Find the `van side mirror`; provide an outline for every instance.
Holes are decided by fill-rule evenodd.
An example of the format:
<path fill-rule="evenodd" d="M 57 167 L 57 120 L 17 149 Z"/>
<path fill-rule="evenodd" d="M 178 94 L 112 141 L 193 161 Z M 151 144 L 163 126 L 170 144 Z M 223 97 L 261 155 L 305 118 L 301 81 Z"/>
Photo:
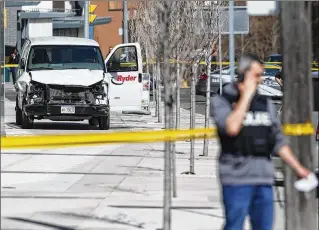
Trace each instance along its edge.
<path fill-rule="evenodd" d="M 19 64 L 20 68 L 21 69 L 25 69 L 25 59 L 23 58 L 22 57 Z"/>

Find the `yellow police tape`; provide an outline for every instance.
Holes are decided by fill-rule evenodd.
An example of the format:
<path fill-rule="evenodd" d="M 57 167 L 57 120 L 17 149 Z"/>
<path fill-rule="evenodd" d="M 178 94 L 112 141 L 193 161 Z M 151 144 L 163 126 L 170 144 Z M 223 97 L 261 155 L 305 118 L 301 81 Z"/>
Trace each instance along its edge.
<path fill-rule="evenodd" d="M 315 132 L 315 130 L 312 124 L 310 123 L 300 123 L 298 124 L 284 124 L 282 128 L 284 134 L 288 136 L 306 136 L 313 135 Z"/>
<path fill-rule="evenodd" d="M 122 132 L 100 133 L 73 134 L 55 135 L 13 136 L 1 137 L 1 149 L 5 149 L 50 148 L 67 147 L 84 146 L 88 146 L 105 144 L 128 143 L 142 143 L 153 142 L 176 141 L 180 141 L 192 139 L 215 138 L 217 137 L 216 127 L 207 129 L 203 128 L 197 128 L 199 129 L 185 130 L 158 130 L 131 132 Z M 292 136 L 298 136 L 313 135 L 315 131 L 313 125 L 310 123 L 305 123 L 303 124 L 287 124 L 283 125 L 283 131 L 285 135 Z"/>
<path fill-rule="evenodd" d="M 8 68 L 13 67 L 17 67 L 20 65 L 16 64 L 6 64 L 3 66 L 0 67 L 3 68 Z"/>
<path fill-rule="evenodd" d="M 201 128 L 200 129 L 186 130 L 157 130 L 133 132 L 121 132 L 99 133 L 74 134 L 60 135 L 51 135 L 17 136 L 13 136 L 1 137 L 1 149 L 38 148 L 72 147 L 77 146 L 85 146 L 105 144 L 128 143 L 141 143 L 152 142 L 175 141 L 179 141 L 193 139 L 201 139 L 205 137 L 211 138 L 216 136 L 216 130 L 213 128 L 209 129 Z"/>

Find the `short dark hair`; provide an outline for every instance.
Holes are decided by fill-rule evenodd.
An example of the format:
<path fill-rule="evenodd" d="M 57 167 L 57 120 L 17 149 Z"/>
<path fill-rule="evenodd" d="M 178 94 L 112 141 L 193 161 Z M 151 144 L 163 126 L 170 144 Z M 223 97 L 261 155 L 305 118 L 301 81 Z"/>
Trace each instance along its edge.
<path fill-rule="evenodd" d="M 238 72 L 242 74 L 244 74 L 250 69 L 251 65 L 253 62 L 257 62 L 262 65 L 264 64 L 263 62 L 257 55 L 248 53 L 249 54 L 244 54 L 240 59 L 238 65 Z"/>

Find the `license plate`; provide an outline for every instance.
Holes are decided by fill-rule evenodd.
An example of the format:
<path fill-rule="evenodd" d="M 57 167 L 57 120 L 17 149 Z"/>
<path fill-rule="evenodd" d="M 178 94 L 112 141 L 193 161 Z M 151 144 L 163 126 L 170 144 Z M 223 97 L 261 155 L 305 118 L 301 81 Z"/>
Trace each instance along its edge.
<path fill-rule="evenodd" d="M 219 82 L 219 79 L 212 79 L 212 82 Z"/>
<path fill-rule="evenodd" d="M 74 114 L 75 112 L 75 107 L 73 106 L 61 106 L 61 113 L 64 114 Z"/>

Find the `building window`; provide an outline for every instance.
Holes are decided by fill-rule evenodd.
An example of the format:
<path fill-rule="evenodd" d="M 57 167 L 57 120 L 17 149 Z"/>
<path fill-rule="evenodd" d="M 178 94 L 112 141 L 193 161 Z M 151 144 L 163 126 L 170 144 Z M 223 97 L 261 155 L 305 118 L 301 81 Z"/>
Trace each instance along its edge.
<path fill-rule="evenodd" d="M 74 6 L 73 10 L 74 9 L 76 13 L 76 16 L 83 16 L 83 4 L 80 3 L 80 1 L 74 1 Z"/>
<path fill-rule="evenodd" d="M 74 28 L 55 28 L 57 29 L 53 29 L 53 36 L 57 36 L 74 37 L 78 37 L 78 29 Z"/>
<path fill-rule="evenodd" d="M 65 10 L 65 2 L 63 1 L 53 1 L 53 8 L 54 10 L 63 11 Z"/>

